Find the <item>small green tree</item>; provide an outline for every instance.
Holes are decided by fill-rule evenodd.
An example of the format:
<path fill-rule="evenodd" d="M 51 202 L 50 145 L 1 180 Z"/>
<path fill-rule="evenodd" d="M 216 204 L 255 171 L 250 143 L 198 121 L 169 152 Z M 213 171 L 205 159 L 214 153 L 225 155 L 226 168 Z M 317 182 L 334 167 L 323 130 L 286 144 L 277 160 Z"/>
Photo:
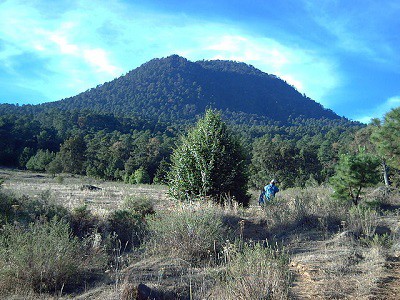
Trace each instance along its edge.
<path fill-rule="evenodd" d="M 384 177 L 386 186 L 392 183 L 399 186 L 400 164 L 400 107 L 387 112 L 382 123 L 379 119 L 374 119 L 372 125 L 373 130 L 371 135 L 371 139 L 378 153 L 382 158 L 382 164 L 385 177 Z"/>
<path fill-rule="evenodd" d="M 63 171 L 68 173 L 79 174 L 83 174 L 85 169 L 84 166 L 86 158 L 85 156 L 86 152 L 86 144 L 82 136 L 76 135 L 78 136 L 73 136 L 66 140 L 61 146 L 60 151 L 57 156 L 57 159 L 59 159 L 63 167 Z"/>
<path fill-rule="evenodd" d="M 39 149 L 35 155 L 34 155 L 28 160 L 26 164 L 26 168 L 29 170 L 38 171 L 45 171 L 45 170 L 49 164 L 55 157 L 55 153 L 48 151 L 50 150 L 45 150 Z"/>
<path fill-rule="evenodd" d="M 358 205 L 363 188 L 377 184 L 380 180 L 380 175 L 378 169 L 379 161 L 376 157 L 366 153 L 365 151 L 361 151 L 356 154 L 341 154 L 336 170 L 336 174 L 331 179 L 331 183 L 334 189 L 334 193 L 333 196 L 338 199 L 345 200 L 351 200 L 356 205 Z"/>
<path fill-rule="evenodd" d="M 388 164 L 397 169 L 400 169 L 400 107 L 392 110 L 386 114 L 382 123 L 378 122 L 377 126 L 375 126 L 375 130 L 372 135 L 372 139 L 377 147 L 378 152 L 387 159 Z"/>
<path fill-rule="evenodd" d="M 229 195 L 233 197 L 242 204 L 247 205 L 249 200 L 247 193 L 247 187 L 248 179 L 245 167 L 245 156 L 241 146 L 238 140 L 227 127 L 227 125 L 223 122 L 220 114 L 212 110 L 207 110 L 205 115 L 189 133 L 181 138 L 180 143 L 171 156 L 171 168 L 169 174 L 169 189 L 170 195 L 177 199 L 185 199 L 188 197 L 210 197 L 219 202 L 223 196 Z"/>

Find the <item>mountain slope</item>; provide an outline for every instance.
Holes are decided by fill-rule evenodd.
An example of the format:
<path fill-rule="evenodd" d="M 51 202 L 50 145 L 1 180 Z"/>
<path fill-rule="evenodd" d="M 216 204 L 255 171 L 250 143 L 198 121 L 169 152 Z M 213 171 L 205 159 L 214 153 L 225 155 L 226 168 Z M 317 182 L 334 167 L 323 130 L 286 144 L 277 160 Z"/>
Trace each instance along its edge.
<path fill-rule="evenodd" d="M 120 116 L 137 116 L 155 121 L 166 121 L 189 120 L 202 113 L 208 107 L 220 109 L 224 111 L 237 112 L 265 117 L 265 120 L 286 122 L 290 118 L 313 118 L 340 119 L 340 117 L 331 111 L 323 108 L 320 104 L 302 95 L 294 88 L 275 76 L 264 73 L 254 67 L 241 63 L 220 60 L 191 62 L 174 54 L 166 58 L 154 59 L 131 71 L 125 75 L 73 97 L 50 103 L 42 104 L 41 107 L 54 107 L 64 109 L 88 109 L 103 113 L 113 113 Z"/>

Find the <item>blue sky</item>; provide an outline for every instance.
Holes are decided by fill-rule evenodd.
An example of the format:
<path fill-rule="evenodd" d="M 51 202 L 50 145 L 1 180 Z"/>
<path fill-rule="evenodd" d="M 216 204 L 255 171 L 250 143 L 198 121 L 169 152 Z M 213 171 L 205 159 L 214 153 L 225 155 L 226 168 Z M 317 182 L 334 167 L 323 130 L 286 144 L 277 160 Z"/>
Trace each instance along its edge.
<path fill-rule="evenodd" d="M 392 108 L 400 106 L 400 1 L 336 0 L 250 0 L 246 1 L 226 0 L 163 1 L 159 0 L 134 1 L 122 0 L 29 0 L 0 0 L 0 103 L 34 104 L 57 100 L 74 95 L 126 73 L 153 58 L 179 54 L 193 61 L 204 59 L 226 59 L 245 62 L 265 72 L 277 75 L 311 98 L 342 116 L 367 123 L 372 117 L 381 117 Z"/>

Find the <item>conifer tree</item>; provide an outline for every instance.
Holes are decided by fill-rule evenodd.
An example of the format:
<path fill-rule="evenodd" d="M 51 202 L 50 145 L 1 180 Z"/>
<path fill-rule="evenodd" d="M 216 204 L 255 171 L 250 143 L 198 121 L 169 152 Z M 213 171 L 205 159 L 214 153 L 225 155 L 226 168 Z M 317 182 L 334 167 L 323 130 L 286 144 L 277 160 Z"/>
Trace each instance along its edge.
<path fill-rule="evenodd" d="M 380 177 L 378 169 L 379 161 L 376 157 L 366 153 L 365 151 L 361 151 L 356 154 L 341 154 L 336 170 L 336 174 L 331 179 L 331 183 L 334 189 L 334 193 L 333 196 L 338 199 L 345 200 L 351 200 L 356 205 L 358 205 L 363 188 L 376 184 L 380 181 Z"/>
<path fill-rule="evenodd" d="M 247 187 L 248 179 L 245 167 L 245 156 L 240 143 L 222 120 L 220 114 L 212 110 L 207 110 L 204 118 L 200 119 L 195 127 L 189 131 L 187 135 L 182 137 L 178 146 L 174 151 L 171 158 L 171 169 L 169 173 L 169 189 L 171 196 L 178 199 L 211 197 L 214 201 L 221 201 L 222 197 L 227 196 L 234 197 L 236 201 L 244 205 L 248 205 L 249 197 L 247 194 Z"/>

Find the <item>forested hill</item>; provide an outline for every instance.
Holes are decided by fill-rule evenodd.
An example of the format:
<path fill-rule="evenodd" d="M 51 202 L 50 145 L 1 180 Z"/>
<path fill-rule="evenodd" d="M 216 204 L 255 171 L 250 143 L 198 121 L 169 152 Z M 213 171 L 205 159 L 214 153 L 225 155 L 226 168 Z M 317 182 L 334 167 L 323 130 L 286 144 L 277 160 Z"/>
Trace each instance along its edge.
<path fill-rule="evenodd" d="M 223 118 L 240 138 L 245 150 L 253 185 L 257 186 L 268 179 L 264 169 L 270 161 L 278 169 L 275 175 L 285 182 L 286 187 L 303 185 L 310 177 L 320 183 L 326 181 L 332 175 L 340 153 L 346 153 L 352 145 L 356 131 L 362 128 L 362 124 L 342 118 L 314 101 L 302 95 L 294 88 L 275 76 L 263 72 L 247 64 L 228 61 L 204 61 L 192 62 L 176 55 L 165 58 L 152 60 L 125 75 L 73 97 L 50 103 L 22 106 L 6 104 L 0 105 L 0 165 L 24 168 L 36 171 L 47 171 L 53 174 L 63 172 L 89 175 L 93 177 L 130 182 L 165 182 L 172 150 L 179 138 L 196 120 L 198 116 L 203 116 L 207 107 L 222 110 Z"/>
<path fill-rule="evenodd" d="M 91 89 L 76 96 L 51 103 L 42 104 L 41 108 L 59 108 L 65 110 L 74 110 L 89 109 L 93 112 L 100 113 L 110 113 L 120 117 L 137 117 L 153 122 L 177 122 L 187 120 L 193 120 L 195 116 L 203 113 L 207 107 L 216 108 L 228 113 L 239 113 L 243 122 L 247 123 L 249 118 L 258 117 L 265 121 L 279 121 L 284 125 L 290 118 L 313 119 L 340 119 L 340 117 L 330 110 L 324 109 L 320 104 L 301 94 L 294 88 L 282 80 L 273 75 L 267 74 L 247 64 L 220 60 L 191 62 L 175 54 L 166 58 L 154 59 L 131 71 L 125 75 Z"/>

